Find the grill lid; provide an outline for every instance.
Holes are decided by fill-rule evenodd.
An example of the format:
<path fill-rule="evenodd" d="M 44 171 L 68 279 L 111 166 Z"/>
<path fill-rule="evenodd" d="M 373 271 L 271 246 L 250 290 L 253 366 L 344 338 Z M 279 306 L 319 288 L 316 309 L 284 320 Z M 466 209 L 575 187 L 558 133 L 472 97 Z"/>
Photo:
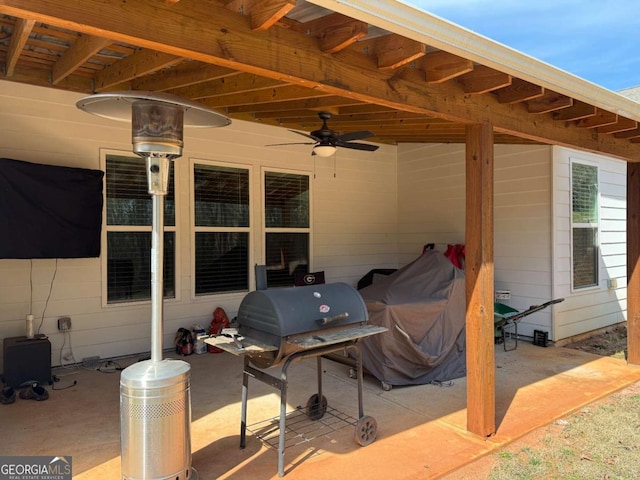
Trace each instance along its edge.
<path fill-rule="evenodd" d="M 300 287 L 253 291 L 244 298 L 240 306 L 237 318 L 238 327 L 236 331 L 225 330 L 218 336 L 209 338 L 204 341 L 235 355 L 247 355 L 256 366 L 263 368 L 279 365 L 296 352 L 319 349 L 326 346 L 342 344 L 352 344 L 363 337 L 383 332 L 386 328 L 367 324 L 367 310 L 361 295 L 352 287 L 343 283 L 333 283 Z"/>
<path fill-rule="evenodd" d="M 263 332 L 279 337 L 286 337 L 328 328 L 366 322 L 368 317 L 366 306 L 360 294 L 352 287 L 344 283 L 331 283 L 301 287 L 279 288 L 252 291 L 243 299 L 238 312 L 238 322 L 240 333 L 244 330 Z"/>

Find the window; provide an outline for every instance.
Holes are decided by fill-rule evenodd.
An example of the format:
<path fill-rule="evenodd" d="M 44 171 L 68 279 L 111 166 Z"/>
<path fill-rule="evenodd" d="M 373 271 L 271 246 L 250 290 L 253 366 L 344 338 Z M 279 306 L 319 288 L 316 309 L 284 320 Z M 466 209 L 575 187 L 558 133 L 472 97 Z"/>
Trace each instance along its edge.
<path fill-rule="evenodd" d="M 572 277 L 574 290 L 598 285 L 599 244 L 598 179 L 598 170 L 596 166 L 576 162 L 572 162 L 571 167 L 572 205 Z"/>
<path fill-rule="evenodd" d="M 265 259 L 267 275 L 267 283 L 269 287 L 280 286 L 293 286 L 295 273 L 309 273 L 310 243 L 310 230 L 309 175 L 267 171 L 264 173 L 265 237 Z"/>
<path fill-rule="evenodd" d="M 195 272 L 195 295 L 204 295 L 225 292 L 249 290 L 249 265 L 250 197 L 249 170 L 245 168 L 230 167 L 203 163 L 193 163 L 193 193 Z"/>
<path fill-rule="evenodd" d="M 151 299 L 151 244 L 152 198 L 148 192 L 145 160 L 140 157 L 106 154 L 105 158 L 106 184 L 106 265 L 107 287 L 107 304 L 147 300 Z M 164 240 L 164 298 L 175 298 L 175 208 L 173 166 L 172 161 L 170 172 L 168 193 L 165 198 L 164 219 L 165 223 Z"/>

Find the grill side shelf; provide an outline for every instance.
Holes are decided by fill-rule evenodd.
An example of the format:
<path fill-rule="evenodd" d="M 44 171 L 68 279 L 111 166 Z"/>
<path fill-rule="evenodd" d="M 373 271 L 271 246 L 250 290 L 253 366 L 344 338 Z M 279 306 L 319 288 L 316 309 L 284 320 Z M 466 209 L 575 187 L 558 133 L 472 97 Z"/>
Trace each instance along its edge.
<path fill-rule="evenodd" d="M 247 354 L 257 354 L 279 350 L 278 347 L 258 342 L 257 340 L 246 337 L 240 337 L 242 347 L 238 346 L 234 339 L 221 335 L 219 336 L 212 336 L 204 340 L 207 344 L 215 346 L 229 353 L 239 356 Z"/>
<path fill-rule="evenodd" d="M 360 325 L 362 326 L 331 331 L 325 331 L 319 330 L 311 335 L 309 335 L 287 339 L 287 342 L 303 349 L 308 349 L 321 347 L 326 345 L 330 345 L 357 339 L 387 331 L 388 329 L 384 327 L 373 325 Z"/>

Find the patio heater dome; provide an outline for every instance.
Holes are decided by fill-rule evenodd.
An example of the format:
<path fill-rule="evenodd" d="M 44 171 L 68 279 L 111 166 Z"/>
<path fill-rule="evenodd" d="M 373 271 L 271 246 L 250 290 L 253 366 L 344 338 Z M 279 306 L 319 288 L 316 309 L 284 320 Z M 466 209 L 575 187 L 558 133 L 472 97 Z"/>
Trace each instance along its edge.
<path fill-rule="evenodd" d="M 121 449 L 122 480 L 197 480 L 198 473 L 191 465 L 190 427 L 191 419 L 190 384 L 190 365 L 182 360 L 162 360 L 163 252 L 164 200 L 168 187 L 170 161 L 182 155 L 183 139 L 183 127 L 222 127 L 231 123 L 228 118 L 201 105 L 171 95 L 151 92 L 130 91 L 96 94 L 79 100 L 75 106 L 91 114 L 114 120 L 131 122 L 133 151 L 146 159 L 148 190 L 152 198 L 151 289 L 151 359 L 131 365 L 122 371 L 120 383 Z"/>
<path fill-rule="evenodd" d="M 128 91 L 126 92 L 110 92 L 91 95 L 80 100 L 75 105 L 80 109 L 98 116 L 118 121 L 131 122 L 133 151 L 142 156 L 149 154 L 164 154 L 171 158 L 182 156 L 183 136 L 183 126 L 201 128 L 221 127 L 231 124 L 230 119 L 200 104 L 168 94 L 158 92 Z"/>

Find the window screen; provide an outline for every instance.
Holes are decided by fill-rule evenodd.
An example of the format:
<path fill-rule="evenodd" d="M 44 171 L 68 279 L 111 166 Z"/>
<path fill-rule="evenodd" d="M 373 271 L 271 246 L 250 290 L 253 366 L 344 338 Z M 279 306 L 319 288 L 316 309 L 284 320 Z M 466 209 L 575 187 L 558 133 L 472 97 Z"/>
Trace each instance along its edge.
<path fill-rule="evenodd" d="M 151 299 L 151 243 L 152 199 L 147 189 L 146 168 L 145 160 L 139 157 L 129 157 L 107 154 L 106 159 L 106 176 L 107 266 L 106 270 L 107 284 L 107 304 L 147 300 Z M 173 164 L 171 162 L 168 193 L 165 197 L 165 224 L 164 243 L 163 288 L 165 298 L 175 297 L 175 213 Z"/>
<path fill-rule="evenodd" d="M 195 295 L 204 295 L 224 292 L 249 290 L 249 230 L 250 226 L 249 201 L 249 173 L 248 169 L 202 164 L 195 164 L 193 169 L 195 240 L 194 250 L 195 258 Z"/>
<path fill-rule="evenodd" d="M 578 289 L 598 285 L 599 239 L 598 186 L 598 170 L 595 166 L 578 163 L 572 163 L 571 179 L 572 183 L 572 252 L 573 288 Z"/>

